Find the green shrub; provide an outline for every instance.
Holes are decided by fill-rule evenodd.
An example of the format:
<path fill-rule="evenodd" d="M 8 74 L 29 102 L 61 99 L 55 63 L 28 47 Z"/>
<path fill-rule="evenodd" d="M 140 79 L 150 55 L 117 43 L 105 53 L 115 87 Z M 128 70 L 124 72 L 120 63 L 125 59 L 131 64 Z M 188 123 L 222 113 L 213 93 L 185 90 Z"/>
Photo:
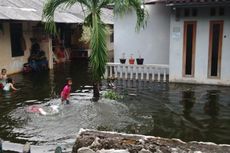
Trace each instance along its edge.
<path fill-rule="evenodd" d="M 104 96 L 103 94 L 104 98 L 105 98 L 113 100 L 117 100 L 123 98 L 123 97 L 114 91 L 112 90 L 108 90 L 110 91 L 105 92 Z"/>

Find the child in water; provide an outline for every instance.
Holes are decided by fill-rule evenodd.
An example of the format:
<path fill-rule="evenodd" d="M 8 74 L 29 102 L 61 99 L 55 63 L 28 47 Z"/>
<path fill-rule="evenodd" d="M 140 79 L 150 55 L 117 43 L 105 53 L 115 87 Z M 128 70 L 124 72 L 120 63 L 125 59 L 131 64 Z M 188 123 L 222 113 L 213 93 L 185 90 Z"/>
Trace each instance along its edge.
<path fill-rule="evenodd" d="M 6 84 L 7 76 L 7 70 L 6 69 L 2 69 L 1 71 L 0 78 L 0 89 L 3 89 Z"/>
<path fill-rule="evenodd" d="M 67 83 L 63 89 L 61 93 L 61 101 L 63 105 L 66 100 L 67 105 L 69 103 L 68 99 L 70 95 L 71 87 L 72 83 L 72 79 L 70 78 L 65 79 L 67 80 Z"/>
<path fill-rule="evenodd" d="M 3 89 L 5 91 L 10 91 L 11 89 L 15 91 L 15 90 L 19 90 L 16 88 L 15 88 L 13 84 L 14 84 L 14 80 L 13 82 L 12 78 L 7 78 L 6 84 Z"/>

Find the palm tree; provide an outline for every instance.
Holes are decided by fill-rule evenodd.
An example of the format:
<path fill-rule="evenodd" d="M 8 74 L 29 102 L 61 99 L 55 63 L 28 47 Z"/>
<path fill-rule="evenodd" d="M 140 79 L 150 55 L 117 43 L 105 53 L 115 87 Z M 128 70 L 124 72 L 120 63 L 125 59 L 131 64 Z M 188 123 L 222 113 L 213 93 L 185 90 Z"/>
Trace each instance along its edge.
<path fill-rule="evenodd" d="M 124 15 L 127 11 L 132 10 L 136 11 L 137 18 L 137 22 L 136 26 L 137 30 L 138 30 L 145 25 L 146 13 L 144 9 L 142 9 L 142 0 L 47 0 L 44 6 L 43 11 L 43 19 L 46 21 L 45 26 L 46 29 L 53 33 L 56 33 L 56 26 L 54 22 L 54 13 L 56 9 L 60 6 L 65 7 L 63 8 L 68 8 L 77 3 L 81 5 L 85 9 L 86 15 L 84 21 L 84 25 L 88 27 L 91 33 L 90 38 L 90 48 L 92 49 L 92 53 L 90 57 L 90 64 L 92 72 L 94 84 L 94 99 L 98 100 L 99 96 L 99 84 L 103 78 L 107 61 L 107 56 L 106 35 L 106 26 L 101 19 L 101 13 L 102 9 L 109 5 L 113 5 L 114 9 L 114 14 Z"/>

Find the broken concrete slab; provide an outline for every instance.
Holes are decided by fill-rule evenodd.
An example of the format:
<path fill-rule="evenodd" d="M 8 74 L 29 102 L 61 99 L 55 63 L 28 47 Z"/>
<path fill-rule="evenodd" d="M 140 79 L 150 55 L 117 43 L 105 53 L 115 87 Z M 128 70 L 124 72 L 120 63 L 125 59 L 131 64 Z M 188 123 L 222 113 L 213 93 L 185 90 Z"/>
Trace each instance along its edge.
<path fill-rule="evenodd" d="M 75 143 L 73 147 L 72 153 L 79 153 L 80 148 L 87 147 L 93 151 L 97 153 L 112 153 L 113 150 L 113 153 L 121 151 L 123 153 L 148 153 L 152 152 L 157 153 L 226 153 L 230 152 L 230 145 L 225 144 L 219 145 L 213 143 L 197 142 L 190 142 L 186 143 L 178 139 L 172 139 L 149 136 L 130 134 L 126 134 L 114 132 L 109 132 L 93 130 L 89 130 L 81 129 L 78 135 Z M 89 153 L 87 152 L 80 152 L 81 153 Z"/>

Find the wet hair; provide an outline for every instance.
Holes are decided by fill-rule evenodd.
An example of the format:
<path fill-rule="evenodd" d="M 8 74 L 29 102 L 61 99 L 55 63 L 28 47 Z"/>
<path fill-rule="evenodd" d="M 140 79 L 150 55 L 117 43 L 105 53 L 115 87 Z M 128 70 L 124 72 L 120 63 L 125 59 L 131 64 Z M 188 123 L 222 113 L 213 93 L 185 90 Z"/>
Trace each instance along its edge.
<path fill-rule="evenodd" d="M 40 50 L 40 45 L 38 43 L 34 43 L 31 48 L 31 50 L 36 50 L 36 51 Z"/>
<path fill-rule="evenodd" d="M 4 67 L 1 71 L 2 74 L 4 72 L 2 71 L 7 71 Z"/>
<path fill-rule="evenodd" d="M 69 81 L 72 81 L 72 78 L 71 77 L 67 77 L 66 80 L 67 85 Z"/>
<path fill-rule="evenodd" d="M 13 82 L 12 78 L 7 78 L 7 83 L 13 83 Z"/>

